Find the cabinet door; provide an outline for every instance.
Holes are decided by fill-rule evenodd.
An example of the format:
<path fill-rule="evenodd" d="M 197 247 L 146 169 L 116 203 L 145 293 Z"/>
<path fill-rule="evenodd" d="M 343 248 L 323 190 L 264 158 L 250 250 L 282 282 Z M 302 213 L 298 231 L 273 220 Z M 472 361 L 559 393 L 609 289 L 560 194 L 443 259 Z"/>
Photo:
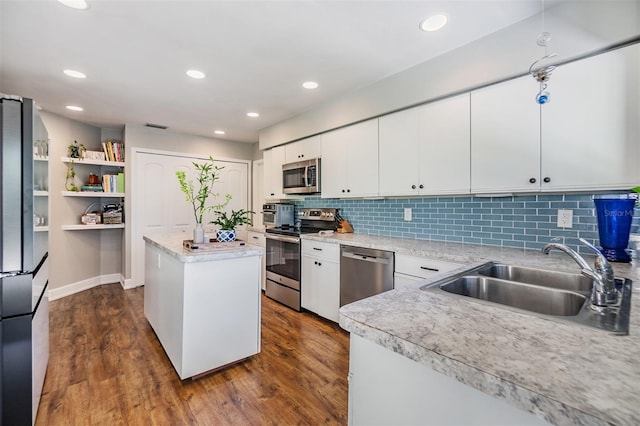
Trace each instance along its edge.
<path fill-rule="evenodd" d="M 470 94 L 465 94 L 425 105 L 419 108 L 419 119 L 421 126 L 421 136 L 419 146 L 419 156 L 420 174 L 419 183 L 420 193 L 424 195 L 437 194 L 461 194 L 470 192 L 470 175 L 471 171 L 470 158 Z"/>
<path fill-rule="evenodd" d="M 347 142 L 347 188 L 346 197 L 359 197 L 374 196 L 378 195 L 378 120 L 374 119 L 345 128 L 343 136 Z"/>
<path fill-rule="evenodd" d="M 265 199 L 280 199 L 285 197 L 282 191 L 282 166 L 285 162 L 285 146 L 278 146 L 265 151 L 264 152 L 264 183 Z"/>
<path fill-rule="evenodd" d="M 542 190 L 607 189 L 626 189 L 638 185 L 640 166 L 640 113 L 638 104 L 640 99 L 640 72 L 638 65 L 640 54 L 640 46 L 636 45 L 558 67 L 549 82 L 550 102 L 542 107 Z"/>
<path fill-rule="evenodd" d="M 338 198 L 342 197 L 346 194 L 347 184 L 347 158 L 348 154 L 346 144 L 349 142 L 344 138 L 342 129 L 325 133 L 322 138 L 322 168 L 321 172 L 322 186 L 322 190 L 321 194 L 322 198 Z"/>
<path fill-rule="evenodd" d="M 301 307 L 313 312 L 317 312 L 317 291 L 315 285 L 315 278 L 317 271 L 317 258 L 309 256 L 302 256 L 301 275 Z"/>
<path fill-rule="evenodd" d="M 529 75 L 517 79 L 471 91 L 471 193 L 540 191 L 540 108 L 534 99 L 539 89 L 538 83 Z"/>
<path fill-rule="evenodd" d="M 285 145 L 285 162 L 288 163 L 313 159 L 321 157 L 321 136 L 314 136 L 302 140 Z"/>
<path fill-rule="evenodd" d="M 340 293 L 339 284 L 340 278 L 339 263 L 319 259 L 315 269 L 315 288 L 317 296 L 316 313 L 325 318 L 337 322 L 339 321 Z"/>
<path fill-rule="evenodd" d="M 419 177 L 420 161 L 418 148 L 421 141 L 421 116 L 422 108 L 412 108 L 407 110 L 381 117 L 379 121 L 379 194 L 385 196 L 414 195 L 419 194 L 420 175 Z"/>

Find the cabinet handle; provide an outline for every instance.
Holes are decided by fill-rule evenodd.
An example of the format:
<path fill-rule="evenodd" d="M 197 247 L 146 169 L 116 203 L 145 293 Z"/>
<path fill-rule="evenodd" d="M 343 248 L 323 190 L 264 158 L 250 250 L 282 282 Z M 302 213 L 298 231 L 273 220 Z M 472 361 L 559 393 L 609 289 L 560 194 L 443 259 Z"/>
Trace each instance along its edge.
<path fill-rule="evenodd" d="M 318 262 L 318 266 L 321 266 L 323 264 L 320 262 Z"/>
<path fill-rule="evenodd" d="M 260 238 L 256 236 L 251 236 L 253 237 L 251 238 L 256 240 Z"/>
<path fill-rule="evenodd" d="M 435 268 L 428 267 L 422 266 L 420 266 L 421 269 L 435 272 L 439 272 L 439 269 Z"/>
<path fill-rule="evenodd" d="M 344 191 L 346 190 L 342 189 L 342 193 L 346 192 Z"/>
<path fill-rule="evenodd" d="M 313 247 L 313 250 L 320 251 L 324 250 L 323 249 L 315 247 Z"/>
<path fill-rule="evenodd" d="M 552 180 L 548 177 L 546 177 L 542 180 L 546 183 L 548 183 Z"/>
<path fill-rule="evenodd" d="M 531 178 L 530 177 L 529 182 L 532 184 L 536 183 L 536 179 L 535 178 Z"/>
<path fill-rule="evenodd" d="M 423 183 L 422 185 L 421 183 L 419 186 L 420 189 L 423 189 L 424 187 Z"/>
<path fill-rule="evenodd" d="M 416 189 L 416 185 L 412 185 L 411 188 L 412 189 Z"/>
<path fill-rule="evenodd" d="M 350 192 L 350 189 L 347 189 L 347 192 Z"/>

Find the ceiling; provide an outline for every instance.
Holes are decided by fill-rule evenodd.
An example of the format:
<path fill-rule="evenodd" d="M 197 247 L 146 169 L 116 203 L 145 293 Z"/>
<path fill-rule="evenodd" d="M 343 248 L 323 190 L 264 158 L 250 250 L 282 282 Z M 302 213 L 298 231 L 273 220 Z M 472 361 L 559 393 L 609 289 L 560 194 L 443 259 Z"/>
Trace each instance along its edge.
<path fill-rule="evenodd" d="M 259 130 L 294 116 L 346 93 L 354 91 L 538 13 L 541 7 L 541 0 L 355 1 L 221 1 L 87 0 L 88 10 L 71 9 L 53 0 L 0 0 L 0 92 L 34 98 L 44 110 L 100 127 L 121 128 L 125 124 L 161 124 L 173 131 L 248 143 L 257 142 Z M 445 13 L 450 20 L 439 32 L 423 32 L 418 29 L 420 20 L 437 13 Z M 63 69 L 73 69 L 86 73 L 87 79 L 74 79 L 63 74 Z M 197 81 L 185 75 L 187 69 L 199 69 L 208 76 Z M 309 80 L 318 82 L 320 87 L 312 91 L 302 88 L 302 83 Z M 82 106 L 83 112 L 68 111 L 66 105 Z M 246 117 L 248 111 L 260 112 L 259 118 Z M 224 136 L 213 135 L 216 129 L 225 130 Z"/>

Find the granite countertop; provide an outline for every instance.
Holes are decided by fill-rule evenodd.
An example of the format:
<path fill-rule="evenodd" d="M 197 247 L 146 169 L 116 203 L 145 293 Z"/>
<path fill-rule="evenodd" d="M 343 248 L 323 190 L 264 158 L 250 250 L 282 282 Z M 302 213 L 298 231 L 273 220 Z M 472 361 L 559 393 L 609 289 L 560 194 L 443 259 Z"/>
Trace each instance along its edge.
<path fill-rule="evenodd" d="M 239 246 L 230 244 L 229 248 L 213 252 L 194 252 L 188 251 L 183 248 L 183 242 L 185 239 L 185 233 L 176 233 L 172 234 L 152 235 L 143 236 L 144 241 L 185 263 L 215 261 L 227 259 L 264 255 L 264 249 L 255 246 L 245 245 Z M 219 243 L 223 245 L 228 243 Z"/>
<path fill-rule="evenodd" d="M 613 264 L 616 275 L 634 279 L 629 336 L 617 336 L 603 331 L 522 312 L 510 310 L 443 292 L 421 291 L 421 286 L 491 260 L 547 269 L 577 272 L 579 268 L 566 254 L 554 251 L 544 256 L 540 251 L 348 234 L 335 234 L 328 236 L 306 235 L 302 238 L 365 247 L 372 247 L 407 254 L 464 263 L 461 268 L 400 289 L 386 292 L 345 306 L 340 309 L 340 325 L 345 329 L 486 393 L 556 424 L 609 424 L 640 425 L 640 268 L 627 264 Z"/>

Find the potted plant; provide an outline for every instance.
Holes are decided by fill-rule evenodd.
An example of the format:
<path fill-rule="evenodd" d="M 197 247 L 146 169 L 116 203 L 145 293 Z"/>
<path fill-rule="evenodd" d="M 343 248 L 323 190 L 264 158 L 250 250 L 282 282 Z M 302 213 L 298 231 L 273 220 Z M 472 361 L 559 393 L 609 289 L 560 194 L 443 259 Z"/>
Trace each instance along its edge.
<path fill-rule="evenodd" d="M 224 211 L 214 211 L 217 216 L 215 220 L 210 222 L 219 226 L 221 228 L 217 231 L 216 238 L 218 242 L 226 242 L 235 241 L 236 237 L 236 232 L 235 227 L 241 225 L 252 225 L 252 221 L 249 215 L 255 212 L 242 209 L 240 211 L 232 210 L 230 216 Z"/>
<path fill-rule="evenodd" d="M 213 210 L 217 211 L 225 207 L 232 198 L 230 194 L 226 194 L 223 201 L 216 204 L 207 205 L 207 201 L 210 196 L 216 199 L 220 197 L 219 193 L 213 192 L 213 186 L 219 179 L 219 171 L 224 168 L 214 164 L 214 158 L 210 156 L 208 162 L 202 163 L 193 162 L 194 167 L 196 172 L 195 179 L 188 179 L 185 171 L 177 171 L 176 176 L 179 183 L 180 189 L 186 196 L 186 201 L 192 205 L 196 226 L 194 230 L 194 243 L 202 243 L 204 240 L 204 230 L 202 226 L 203 217 L 208 212 Z"/>

